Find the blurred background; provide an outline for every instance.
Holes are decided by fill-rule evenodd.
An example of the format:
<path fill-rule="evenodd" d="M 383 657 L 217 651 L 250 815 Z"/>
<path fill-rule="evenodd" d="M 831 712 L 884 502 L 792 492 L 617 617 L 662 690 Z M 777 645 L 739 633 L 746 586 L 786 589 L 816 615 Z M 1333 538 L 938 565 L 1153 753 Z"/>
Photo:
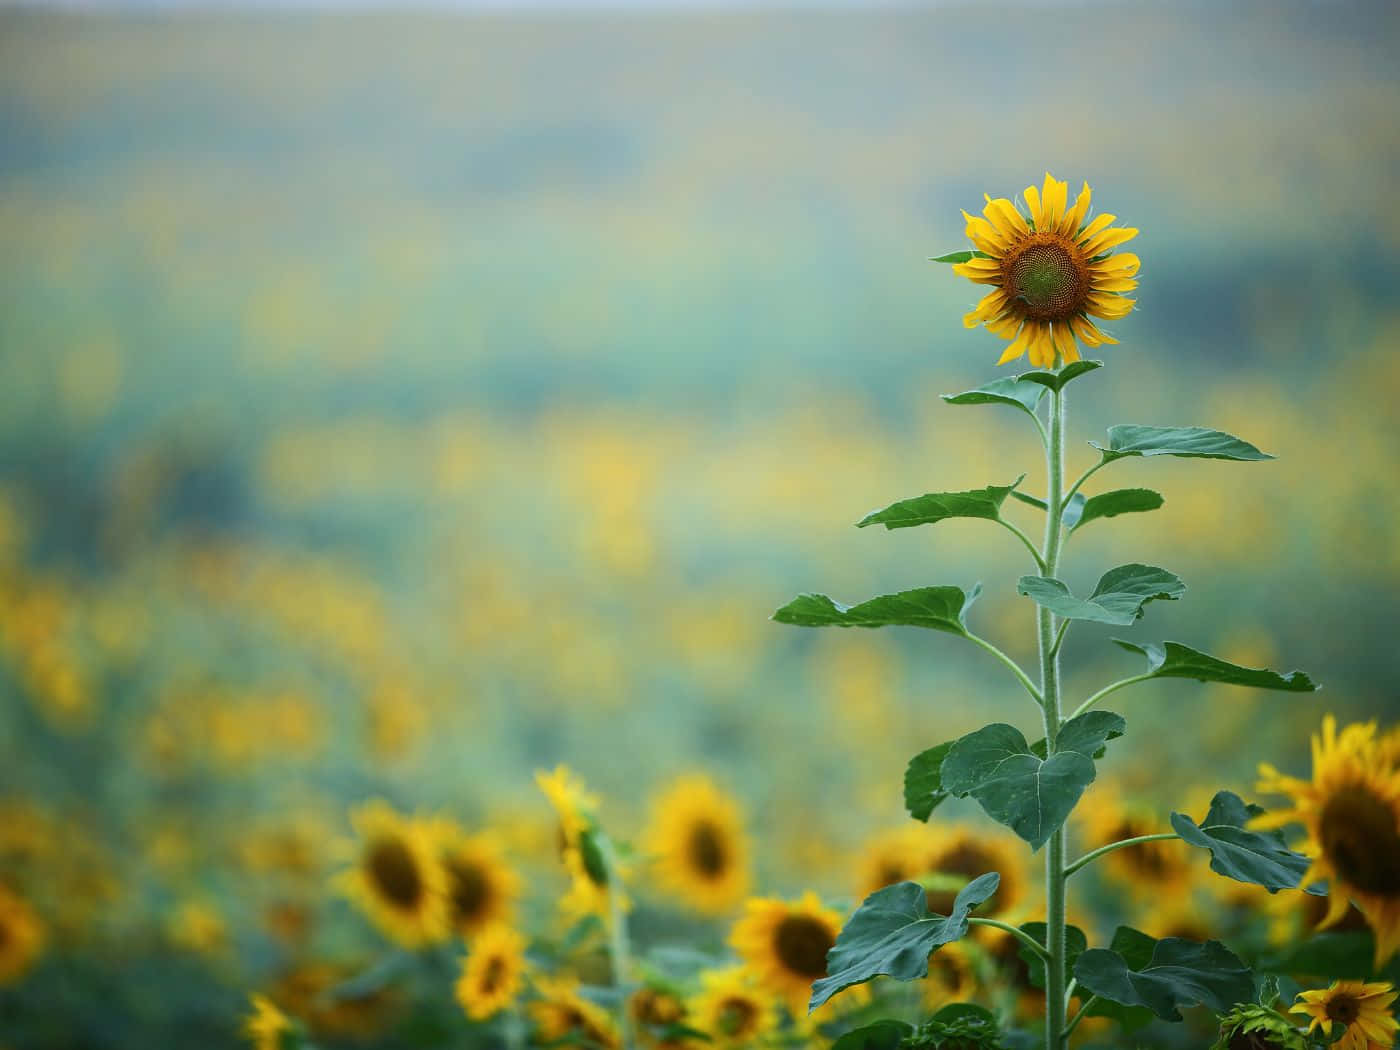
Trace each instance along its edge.
<path fill-rule="evenodd" d="M 761 892 L 851 898 L 859 843 L 902 820 L 901 771 L 913 752 L 996 719 L 1037 724 L 1012 680 L 977 649 L 930 631 L 804 632 L 767 619 L 799 590 L 852 601 L 912 585 L 985 583 L 970 622 L 1020 659 L 1034 658 L 1033 607 L 1013 589 L 1025 551 L 982 521 L 879 534 L 850 527 L 869 510 L 918 493 L 1042 479 L 1033 429 L 1016 413 L 938 400 L 993 378 L 1002 341 L 959 323 L 979 292 L 927 257 L 965 247 L 960 214 L 1054 173 L 1142 232 L 1139 306 L 1072 394 L 1072 472 L 1095 461 L 1086 443 L 1115 422 L 1216 426 L 1279 456 L 1269 464 L 1125 460 L 1095 481 L 1160 489 L 1161 511 L 1094 524 L 1071 545 L 1065 576 L 1077 591 L 1125 560 L 1166 565 L 1189 584 L 1184 602 L 1153 604 L 1132 637 L 1177 640 L 1248 665 L 1306 669 L 1326 690 L 1314 697 L 1168 682 L 1116 696 L 1131 732 L 1101 767 L 1111 787 L 1177 807 L 1225 786 L 1249 795 L 1261 759 L 1306 776 L 1307 737 L 1328 710 L 1346 718 L 1396 717 L 1400 490 L 1400 207 L 1400 15 L 1393 3 L 1148 3 L 709 9 L 663 4 L 523 10 L 7 9 L 0 20 L 0 877 L 30 899 L 48 931 L 43 959 L 0 993 L 0 1044 L 132 1046 L 196 1029 L 229 1046 L 247 995 L 308 952 L 350 960 L 374 939 L 325 887 L 350 806 L 372 797 L 510 831 L 522 858 L 547 843 L 553 821 L 532 773 L 566 761 L 597 791 L 617 836 L 635 835 L 651 794 L 680 772 L 704 770 L 745 805 Z M 1070 690 L 1081 696 L 1139 665 L 1087 626 L 1066 643 Z"/>

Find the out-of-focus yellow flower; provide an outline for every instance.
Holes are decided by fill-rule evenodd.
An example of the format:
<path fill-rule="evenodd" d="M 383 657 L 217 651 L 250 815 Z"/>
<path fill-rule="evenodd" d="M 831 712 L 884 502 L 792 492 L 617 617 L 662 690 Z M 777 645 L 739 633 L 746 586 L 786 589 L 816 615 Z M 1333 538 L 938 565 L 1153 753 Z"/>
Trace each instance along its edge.
<path fill-rule="evenodd" d="M 432 831 L 448 876 L 448 892 L 451 925 L 461 936 L 470 938 L 489 927 L 507 922 L 521 889 L 521 881 L 517 873 L 507 864 L 496 836 L 491 832 L 469 835 L 453 822 L 439 819 L 434 821 Z"/>
<path fill-rule="evenodd" d="M 538 998 L 530 1004 L 529 1012 L 535 1024 L 537 1041 L 546 1045 L 563 1040 L 567 1036 L 580 1037 L 590 1045 L 595 1045 L 603 1050 L 619 1050 L 622 1044 L 615 1021 L 604 1009 L 580 996 L 577 982 L 567 978 L 540 978 L 534 980 Z"/>
<path fill-rule="evenodd" d="M 0 885 L 0 985 L 12 983 L 23 977 L 41 953 L 45 938 L 44 925 L 24 898 Z"/>
<path fill-rule="evenodd" d="M 944 916 L 951 914 L 957 892 L 969 881 L 994 870 L 1001 875 L 997 892 L 979 908 L 979 915 L 998 916 L 1017 909 L 1026 891 L 1029 877 L 1025 852 L 1019 841 L 1006 833 L 984 828 L 975 829 L 959 825 L 931 825 L 934 840 L 924 862 L 924 871 L 951 879 L 953 884 L 931 888 L 928 894 L 928 906 L 931 911 Z"/>
<path fill-rule="evenodd" d="M 261 995 L 254 994 L 250 997 L 253 1013 L 245 1019 L 244 1032 L 252 1043 L 255 1050 L 281 1050 L 283 1037 L 293 1031 L 293 1023 L 280 1009 L 267 998 Z"/>
<path fill-rule="evenodd" d="M 449 876 L 437 853 L 436 843 L 429 827 L 423 821 L 399 816 L 386 802 L 372 801 L 351 812 L 351 820 L 359 838 L 359 852 L 354 867 L 337 877 L 337 884 L 365 913 L 381 931 L 405 948 L 413 949 L 444 939 L 449 935 Z"/>
<path fill-rule="evenodd" d="M 170 918 L 168 929 L 171 940 L 176 946 L 190 952 L 208 956 L 217 955 L 227 947 L 227 925 L 212 904 L 204 900 L 188 900 L 179 906 Z"/>
<path fill-rule="evenodd" d="M 967 235 L 982 256 L 954 266 L 954 272 L 975 282 L 995 286 L 963 320 L 968 329 L 981 325 L 1010 342 L 998 364 L 1029 354 L 1031 365 L 1048 368 L 1079 360 L 1078 340 L 1091 347 L 1118 342 L 1101 331 L 1089 315 L 1113 321 L 1129 314 L 1134 303 L 1122 294 L 1135 289 L 1140 260 L 1131 253 L 1112 254 L 1114 248 L 1136 236 L 1137 229 L 1111 226 L 1116 217 L 1105 213 L 1089 221 L 1091 190 L 1086 183 L 1072 206 L 1068 202 L 1068 184 L 1046 174 L 1042 191 L 1028 186 L 1024 194 L 1028 217 L 1009 199 L 988 197 L 981 219 L 964 212 Z"/>
<path fill-rule="evenodd" d="M 455 985 L 455 997 L 468 1017 L 477 1021 L 489 1019 L 512 1004 L 523 986 L 525 938 L 506 925 L 496 925 L 480 932 L 472 942 L 469 955 L 463 961 L 461 974 Z"/>
<path fill-rule="evenodd" d="M 724 1050 L 757 1045 L 778 1026 L 777 998 L 756 983 L 751 972 L 742 966 L 721 971 L 708 971 L 701 974 L 701 990 L 690 1005 L 691 1026 L 711 1037 L 708 1045 L 720 1047 Z"/>
<path fill-rule="evenodd" d="M 1336 981 L 1327 988 L 1299 993 L 1299 1001 L 1289 1011 L 1310 1016 L 1309 1033 L 1321 1027 L 1325 1036 L 1332 1037 L 1334 1026 L 1341 1026 L 1342 1035 L 1330 1045 L 1338 1050 L 1390 1050 L 1394 1043 L 1398 1025 L 1389 1008 L 1398 994 L 1389 982 L 1364 983 L 1359 980 Z"/>
<path fill-rule="evenodd" d="M 827 956 L 841 929 L 842 920 L 838 912 L 823 905 L 815 893 L 808 891 L 795 903 L 773 898 L 752 898 L 745 903 L 744 915 L 734 926 L 730 936 L 730 943 L 756 978 L 761 987 L 785 1003 L 795 1018 L 806 1017 L 812 982 L 827 975 Z"/>
<path fill-rule="evenodd" d="M 1191 869 L 1188 847 L 1180 841 L 1158 840 L 1134 845 L 1105 854 L 1096 865 L 1109 880 L 1138 897 L 1156 902 L 1181 896 L 1187 892 Z M 1118 786 L 1104 783 L 1087 792 L 1073 813 L 1081 833 L 1083 848 L 1091 850 L 1131 838 L 1172 831 L 1167 822 L 1156 808 L 1126 800 Z"/>
<path fill-rule="evenodd" d="M 709 778 L 699 774 L 681 777 L 654 801 L 650 826 L 644 836 L 644 850 L 651 855 L 660 886 L 678 894 L 682 902 L 706 915 L 722 915 L 737 906 L 747 894 L 750 881 L 748 842 L 744 834 L 742 813 L 738 801 L 720 790 Z"/>

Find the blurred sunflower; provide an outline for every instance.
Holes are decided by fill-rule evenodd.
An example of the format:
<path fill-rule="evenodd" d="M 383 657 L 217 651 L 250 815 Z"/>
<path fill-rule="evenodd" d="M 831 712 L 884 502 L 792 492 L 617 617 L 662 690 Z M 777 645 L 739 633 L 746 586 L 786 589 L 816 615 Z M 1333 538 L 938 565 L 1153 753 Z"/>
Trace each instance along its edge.
<path fill-rule="evenodd" d="M 867 839 L 857 854 L 855 884 L 857 896 L 861 899 L 884 887 L 905 881 L 920 881 L 928 872 L 929 855 L 935 843 L 927 825 L 910 822 L 898 827 L 884 830 Z"/>
<path fill-rule="evenodd" d="M 729 941 L 764 989 L 784 1001 L 795 1018 L 806 1017 L 812 982 L 827 975 L 827 955 L 841 930 L 841 916 L 835 910 L 825 907 L 815 893 L 809 891 L 795 903 L 773 898 L 752 898 L 745 903 L 745 915 L 734 925 Z"/>
<path fill-rule="evenodd" d="M 26 901 L 0 884 L 0 985 L 11 983 L 21 978 L 29 969 L 42 950 L 44 939 L 44 926 Z"/>
<path fill-rule="evenodd" d="M 1308 836 L 1299 851 L 1315 858 L 1301 884 L 1306 885 L 1323 878 L 1331 880 L 1330 908 L 1319 928 L 1329 927 L 1344 917 L 1350 899 L 1370 923 L 1375 935 L 1375 965 L 1378 970 L 1400 947 L 1400 771 L 1386 767 L 1377 748 L 1374 723 L 1349 725 L 1338 734 L 1335 717 L 1325 716 L 1321 734 L 1312 737 L 1313 780 L 1308 781 L 1282 775 L 1271 765 L 1261 764 L 1258 791 L 1288 795 L 1294 806 L 1256 818 L 1251 826 L 1272 828 L 1296 822 L 1304 825 Z"/>
<path fill-rule="evenodd" d="M 688 1007 L 680 992 L 666 984 L 649 981 L 636 990 L 628 1000 L 627 1008 L 639 1037 L 641 1045 L 654 1050 L 667 1050 L 689 1044 L 687 1040 L 676 1036 L 676 1030 L 688 1023 Z"/>
<path fill-rule="evenodd" d="M 478 1021 L 486 1020 L 512 1005 L 523 986 L 525 937 L 501 923 L 481 930 L 474 939 L 469 954 L 463 962 L 461 975 L 455 985 L 455 997 L 469 1018 Z"/>
<path fill-rule="evenodd" d="M 375 800 L 353 810 L 350 817 L 360 844 L 355 866 L 335 879 L 341 891 L 351 898 L 385 935 L 409 950 L 444 939 L 449 935 L 449 880 L 430 827 L 425 822 L 400 816 L 386 802 Z"/>
<path fill-rule="evenodd" d="M 945 916 L 951 913 L 957 892 L 968 882 L 988 872 L 999 872 L 1001 877 L 998 889 L 978 911 L 979 915 L 990 917 L 1001 915 L 1016 908 L 1025 892 L 1029 877 L 1026 858 L 1018 840 L 999 833 L 953 825 L 936 827 L 924 864 L 924 871 L 945 877 L 942 884 L 928 890 L 928 906 L 931 912 Z"/>
<path fill-rule="evenodd" d="M 1393 1046 L 1398 1026 L 1388 1007 L 1398 996 L 1391 984 L 1384 982 L 1368 983 L 1353 980 L 1334 982 L 1329 988 L 1299 993 L 1299 1001 L 1289 1011 L 1310 1016 L 1309 1034 L 1321 1026 L 1326 1037 L 1332 1037 L 1334 1024 L 1341 1026 L 1342 1033 L 1338 1039 L 1330 1044 L 1335 1050 L 1389 1050 Z"/>
<path fill-rule="evenodd" d="M 573 1037 L 572 1041 L 583 1040 L 588 1045 L 607 1050 L 620 1050 L 622 1043 L 614 1020 L 605 1010 L 579 995 L 577 982 L 571 979 L 540 977 L 534 982 L 538 997 L 528 1008 L 535 1025 L 537 1041 L 547 1045 L 563 1041 L 568 1037 Z"/>
<path fill-rule="evenodd" d="M 778 1018 L 775 999 L 764 990 L 755 985 L 752 974 L 743 966 L 720 971 L 708 971 L 701 974 L 701 990 L 691 1004 L 690 1013 L 695 1027 L 709 1036 L 712 1044 L 725 1050 L 751 1045 L 777 1028 Z"/>
<path fill-rule="evenodd" d="M 294 1030 L 292 1021 L 266 997 L 254 994 L 249 998 L 254 1012 L 246 1018 L 244 1025 L 244 1033 L 252 1042 L 255 1050 L 281 1050 L 284 1036 L 291 1034 Z"/>
<path fill-rule="evenodd" d="M 570 886 L 559 902 L 560 909 L 569 920 L 576 921 L 588 916 L 607 917 L 610 913 L 611 875 L 602 854 L 593 837 L 595 832 L 588 831 L 580 839 L 581 848 L 566 852 L 563 859 L 570 878 Z M 625 911 L 630 910 L 631 903 L 621 886 L 629 874 L 629 867 L 619 861 L 612 873 L 617 878 L 618 906 Z"/>
<path fill-rule="evenodd" d="M 558 846 L 561 856 L 571 850 L 579 850 L 582 833 L 593 825 L 598 803 L 596 796 L 586 790 L 584 783 L 567 766 L 559 765 L 552 773 L 536 772 L 535 781 L 555 810 L 558 820 Z"/>
<path fill-rule="evenodd" d="M 708 915 L 725 914 L 743 900 L 749 889 L 749 853 L 739 804 L 702 774 L 680 778 L 654 801 L 651 822 L 643 840 L 643 849 L 652 856 L 656 876 L 662 887 L 673 891 L 695 910 Z"/>
<path fill-rule="evenodd" d="M 929 956 L 927 981 L 923 982 L 924 1004 L 931 1009 L 936 1009 L 949 1003 L 969 1001 L 977 986 L 976 972 L 967 950 L 962 944 L 955 942 L 943 946 Z"/>
<path fill-rule="evenodd" d="M 451 925 L 456 932 L 467 939 L 490 926 L 508 921 L 521 889 L 521 878 L 506 862 L 498 840 L 490 833 L 468 835 L 454 821 L 439 819 L 432 823 L 431 831 L 448 877 L 448 896 Z"/>
<path fill-rule="evenodd" d="M 1180 841 L 1156 840 L 1116 850 L 1101 857 L 1096 866 L 1110 881 L 1131 892 L 1154 900 L 1173 899 L 1186 893 L 1191 871 L 1188 847 Z M 1127 800 L 1116 786 L 1107 784 L 1086 793 L 1072 815 L 1079 827 L 1084 849 L 1091 850 L 1132 838 L 1172 831 L 1155 808 Z"/>
<path fill-rule="evenodd" d="M 966 234 L 981 255 L 954 266 L 954 272 L 975 282 L 995 286 L 963 320 L 968 329 L 981 324 L 1010 342 L 998 365 L 1028 354 L 1032 366 L 1048 368 L 1080 359 L 1077 340 L 1090 347 L 1117 342 L 1099 329 L 1089 315 L 1113 321 L 1129 314 L 1134 302 L 1120 294 L 1135 289 L 1140 260 L 1131 253 L 1111 254 L 1111 250 L 1137 235 L 1135 228 L 1113 227 L 1115 216 L 1107 214 L 1088 220 L 1092 192 L 1086 182 L 1072 206 L 1068 205 L 1068 184 L 1046 174 L 1042 191 L 1027 186 L 1024 195 L 1028 216 L 1021 213 L 1010 199 L 987 197 L 982 219 L 964 212 Z"/>

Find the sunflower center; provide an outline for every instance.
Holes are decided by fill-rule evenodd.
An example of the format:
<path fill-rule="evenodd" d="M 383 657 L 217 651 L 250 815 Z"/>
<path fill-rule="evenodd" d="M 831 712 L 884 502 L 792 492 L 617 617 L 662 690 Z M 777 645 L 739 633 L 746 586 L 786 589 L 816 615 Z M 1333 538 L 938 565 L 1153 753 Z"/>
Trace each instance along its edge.
<path fill-rule="evenodd" d="M 1034 234 L 1002 264 L 1006 294 L 1013 300 L 1019 300 L 1026 317 L 1037 320 L 1066 321 L 1081 309 L 1087 296 L 1089 285 L 1087 270 L 1072 243 L 1056 234 Z"/>
<path fill-rule="evenodd" d="M 962 876 L 968 881 L 997 868 L 996 859 L 975 843 L 962 843 L 937 860 L 936 871 L 940 874 Z M 930 889 L 927 896 L 929 910 L 939 915 L 951 915 L 954 906 L 957 889 Z M 981 914 L 994 915 L 1001 908 L 1000 888 L 987 902 Z"/>
<path fill-rule="evenodd" d="M 1354 997 L 1339 994 L 1326 1003 L 1326 1013 L 1328 1018 L 1348 1027 L 1360 1017 L 1360 1005 Z"/>
<path fill-rule="evenodd" d="M 400 908 L 409 909 L 416 905 L 421 898 L 424 886 L 415 858 L 407 846 L 398 838 L 385 838 L 373 842 L 368 851 L 366 863 L 370 876 L 383 895 Z"/>
<path fill-rule="evenodd" d="M 1400 895 L 1400 829 L 1396 815 L 1387 804 L 1362 788 L 1349 788 L 1336 793 L 1324 806 L 1320 818 L 1320 838 L 1324 853 L 1343 881 L 1360 892 L 1390 897 Z"/>
<path fill-rule="evenodd" d="M 827 953 L 835 942 L 826 926 L 814 919 L 804 916 L 790 916 L 783 919 L 776 931 L 775 940 L 776 954 L 786 969 L 805 977 L 818 978 L 827 974 Z"/>
<path fill-rule="evenodd" d="M 460 858 L 452 858 L 446 863 L 451 880 L 450 897 L 455 917 L 460 920 L 473 920 L 485 912 L 490 896 L 490 888 L 484 873 L 478 866 Z"/>
<path fill-rule="evenodd" d="M 692 827 L 689 837 L 689 855 L 694 866 L 702 875 L 713 878 L 722 874 L 727 866 L 727 853 L 724 841 L 717 828 L 707 821 L 700 821 Z"/>
<path fill-rule="evenodd" d="M 728 1039 L 747 1035 L 757 1019 L 757 1011 L 753 1002 L 740 998 L 728 998 L 723 1001 L 718 1010 L 717 1027 Z"/>

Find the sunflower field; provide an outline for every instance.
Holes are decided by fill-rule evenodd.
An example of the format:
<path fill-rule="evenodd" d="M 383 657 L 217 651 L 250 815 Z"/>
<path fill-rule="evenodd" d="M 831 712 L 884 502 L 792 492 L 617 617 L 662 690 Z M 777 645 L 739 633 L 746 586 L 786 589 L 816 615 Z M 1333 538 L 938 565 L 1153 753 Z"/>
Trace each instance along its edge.
<path fill-rule="evenodd" d="M 0 11 L 0 1050 L 590 1048 L 594 1050 L 1388 1050 L 1400 980 L 1400 484 L 1400 64 L 1400 9 L 1384 3 L 1148 3 L 701 8 L 664 5 L 432 11 L 260 7 Z"/>

